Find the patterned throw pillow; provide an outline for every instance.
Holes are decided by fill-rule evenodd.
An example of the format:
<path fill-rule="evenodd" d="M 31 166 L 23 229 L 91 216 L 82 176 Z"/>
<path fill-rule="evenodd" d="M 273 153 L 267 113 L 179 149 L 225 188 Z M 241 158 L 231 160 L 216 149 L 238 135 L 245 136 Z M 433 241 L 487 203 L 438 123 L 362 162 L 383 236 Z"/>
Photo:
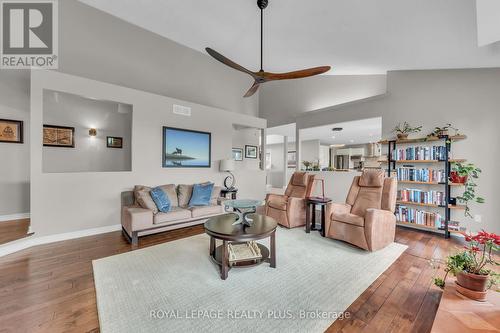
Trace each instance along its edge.
<path fill-rule="evenodd" d="M 141 190 L 135 191 L 135 195 L 137 203 L 143 208 L 151 210 L 154 214 L 158 213 L 158 209 L 150 194 L 151 189 L 150 188 L 146 188 Z"/>
<path fill-rule="evenodd" d="M 160 212 L 165 212 L 163 213 L 169 212 L 171 207 L 171 203 L 169 198 L 167 194 L 159 187 L 154 187 L 150 192 L 151 197 Z"/>
<path fill-rule="evenodd" d="M 189 203 L 189 207 L 198 206 L 206 206 L 210 205 L 211 196 L 213 191 L 214 183 L 204 183 L 202 184 L 195 184 L 193 187 L 192 195 L 190 200 Z"/>

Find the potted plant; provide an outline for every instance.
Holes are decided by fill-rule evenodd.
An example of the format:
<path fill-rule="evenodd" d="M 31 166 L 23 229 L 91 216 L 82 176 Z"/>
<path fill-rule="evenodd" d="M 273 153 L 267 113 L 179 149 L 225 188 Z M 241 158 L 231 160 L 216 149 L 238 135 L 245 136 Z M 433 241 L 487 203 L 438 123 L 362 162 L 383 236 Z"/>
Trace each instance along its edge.
<path fill-rule="evenodd" d="M 435 127 L 434 131 L 428 136 L 431 137 L 436 137 L 441 138 L 449 136 L 450 132 L 449 134 L 450 129 L 451 129 L 455 131 L 454 135 L 457 135 L 458 133 L 458 129 L 452 126 L 453 125 L 449 123 L 442 127 Z"/>
<path fill-rule="evenodd" d="M 481 169 L 477 168 L 473 163 L 461 164 L 463 163 L 455 163 L 452 168 L 450 175 L 450 180 L 454 183 L 459 183 L 464 184 L 464 192 L 461 196 L 457 196 L 457 199 L 461 202 L 465 204 L 465 216 L 471 217 L 469 203 L 470 202 L 484 203 L 485 201 L 483 197 L 476 196 L 475 190 L 477 186 L 475 180 L 479 178 L 479 174 L 481 173 Z"/>
<path fill-rule="evenodd" d="M 302 163 L 304 166 L 306 171 L 309 171 L 310 169 L 310 167 L 312 163 L 308 161 L 303 161 Z"/>
<path fill-rule="evenodd" d="M 472 299 L 479 300 L 484 300 L 488 289 L 498 282 L 498 274 L 486 267 L 488 265 L 500 265 L 491 255 L 500 249 L 500 236 L 493 233 L 488 233 L 483 230 L 475 236 L 464 234 L 467 244 L 461 252 L 449 256 L 444 260 L 431 260 L 431 265 L 435 267 L 436 262 L 445 264 L 445 276 L 442 278 L 434 278 L 434 284 L 441 288 L 444 288 L 447 277 L 449 273 L 457 277 L 457 291 Z"/>
<path fill-rule="evenodd" d="M 414 127 L 410 126 L 410 124 L 406 121 L 401 124 L 400 122 L 393 130 L 393 132 L 396 133 L 397 137 L 398 140 L 402 140 L 407 139 L 409 134 L 414 133 L 420 132 L 422 128 L 422 126 Z"/>

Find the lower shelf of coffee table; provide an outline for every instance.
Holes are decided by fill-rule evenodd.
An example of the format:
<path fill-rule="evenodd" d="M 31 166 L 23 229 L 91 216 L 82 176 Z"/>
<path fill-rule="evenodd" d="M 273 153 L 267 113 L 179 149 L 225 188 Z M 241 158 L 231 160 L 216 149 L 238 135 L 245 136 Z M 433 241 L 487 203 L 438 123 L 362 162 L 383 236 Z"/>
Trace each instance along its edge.
<path fill-rule="evenodd" d="M 255 266 L 268 261 L 270 253 L 269 249 L 265 246 L 257 242 L 257 244 L 261 252 L 262 258 L 245 261 L 233 262 L 235 263 L 229 263 L 229 267 L 248 267 Z M 223 245 L 221 245 L 215 248 L 215 256 L 211 256 L 212 260 L 218 265 L 222 265 L 222 257 Z"/>

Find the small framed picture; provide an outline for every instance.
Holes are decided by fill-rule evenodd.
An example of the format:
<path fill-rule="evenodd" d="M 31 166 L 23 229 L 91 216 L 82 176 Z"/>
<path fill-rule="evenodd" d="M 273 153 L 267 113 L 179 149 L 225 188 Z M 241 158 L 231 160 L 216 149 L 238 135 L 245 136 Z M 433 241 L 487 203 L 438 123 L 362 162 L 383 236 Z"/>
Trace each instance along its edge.
<path fill-rule="evenodd" d="M 296 168 L 296 151 L 288 151 L 287 156 L 287 167 L 290 168 Z"/>
<path fill-rule="evenodd" d="M 3 119 L 0 119 L 0 142 L 11 143 L 23 143 L 23 121 Z"/>
<path fill-rule="evenodd" d="M 107 136 L 107 147 L 110 148 L 119 148 L 119 149 L 123 148 L 123 138 L 121 137 L 117 137 Z"/>
<path fill-rule="evenodd" d="M 232 159 L 236 161 L 243 161 L 243 149 L 241 148 L 232 148 Z"/>
<path fill-rule="evenodd" d="M 258 155 L 258 148 L 257 146 L 249 145 L 245 145 L 245 158 L 256 159 L 257 159 Z"/>
<path fill-rule="evenodd" d="M 75 148 L 75 143 L 74 138 L 75 128 L 71 127 L 52 125 L 43 125 L 43 146 L 54 147 L 71 148 Z"/>

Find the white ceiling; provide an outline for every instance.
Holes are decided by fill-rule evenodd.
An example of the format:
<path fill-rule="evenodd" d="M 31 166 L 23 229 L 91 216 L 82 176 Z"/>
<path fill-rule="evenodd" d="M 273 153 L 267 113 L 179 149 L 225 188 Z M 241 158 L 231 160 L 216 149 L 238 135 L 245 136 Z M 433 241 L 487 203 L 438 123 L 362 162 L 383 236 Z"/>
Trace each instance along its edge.
<path fill-rule="evenodd" d="M 271 0 L 265 14 L 265 69 L 271 71 L 285 71 L 329 64 L 335 68 L 328 74 L 378 74 L 397 69 L 418 69 L 500 67 L 500 47 L 496 44 L 477 48 L 477 35 L 475 1 L 468 0 Z M 211 1 L 189 0 L 178 1 L 170 0 L 80 0 L 85 3 L 201 52 L 209 46 L 251 70 L 257 70 L 259 65 L 259 11 L 254 0 L 223 0 Z"/>
<path fill-rule="evenodd" d="M 337 144 L 352 145 L 363 144 L 380 141 L 382 133 L 382 119 L 379 117 L 326 125 L 310 128 L 300 130 L 301 141 L 315 140 L 319 140 L 322 145 L 333 145 Z M 289 142 L 295 142 L 295 124 L 290 124 L 267 129 L 268 135 L 266 139 L 268 144 L 282 143 L 285 135 L 289 137 Z M 343 131 L 337 132 L 332 132 L 333 127 L 341 127 Z"/>

